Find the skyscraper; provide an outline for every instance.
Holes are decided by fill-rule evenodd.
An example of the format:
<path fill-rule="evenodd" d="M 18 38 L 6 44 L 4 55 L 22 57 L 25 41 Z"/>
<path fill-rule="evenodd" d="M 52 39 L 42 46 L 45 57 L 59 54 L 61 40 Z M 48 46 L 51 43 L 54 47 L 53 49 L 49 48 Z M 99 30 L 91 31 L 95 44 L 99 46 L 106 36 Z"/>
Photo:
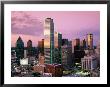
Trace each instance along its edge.
<path fill-rule="evenodd" d="M 61 51 L 62 38 L 62 34 L 57 32 L 55 32 L 54 35 L 54 62 L 57 63 L 61 63 L 62 58 L 61 54 L 62 56 Z"/>
<path fill-rule="evenodd" d="M 93 49 L 93 34 L 87 34 L 87 48 L 89 49 Z"/>
<path fill-rule="evenodd" d="M 18 63 L 17 61 L 17 63 L 20 64 L 20 59 L 24 58 L 24 43 L 21 38 L 20 36 L 16 42 L 16 55 Z"/>
<path fill-rule="evenodd" d="M 30 47 L 32 47 L 32 41 L 30 40 L 28 40 L 27 45 L 28 49 Z"/>
<path fill-rule="evenodd" d="M 86 40 L 84 38 L 81 42 L 81 44 L 80 44 L 82 49 L 84 49 L 82 50 L 86 49 Z"/>
<path fill-rule="evenodd" d="M 68 39 L 62 39 L 62 47 L 64 45 L 68 45 Z"/>
<path fill-rule="evenodd" d="M 30 40 L 28 40 L 27 45 L 27 56 L 33 56 L 33 52 L 32 45 L 32 41 Z"/>
<path fill-rule="evenodd" d="M 50 64 L 54 62 L 54 24 L 53 19 L 49 18 L 46 18 L 44 24 L 44 53 L 45 59 L 45 63 L 49 63 Z"/>
<path fill-rule="evenodd" d="M 80 50 L 80 39 L 78 38 L 74 40 L 74 50 Z"/>
<path fill-rule="evenodd" d="M 44 53 L 44 39 L 41 40 L 43 41 L 38 41 L 38 49 L 39 53 L 45 54 Z"/>

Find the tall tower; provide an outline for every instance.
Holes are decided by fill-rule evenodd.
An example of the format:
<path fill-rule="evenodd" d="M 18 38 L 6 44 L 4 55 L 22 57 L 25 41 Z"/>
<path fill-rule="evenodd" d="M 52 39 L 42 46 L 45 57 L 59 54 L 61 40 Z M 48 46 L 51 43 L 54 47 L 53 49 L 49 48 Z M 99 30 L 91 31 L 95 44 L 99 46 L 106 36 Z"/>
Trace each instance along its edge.
<path fill-rule="evenodd" d="M 44 54 L 44 39 L 40 40 L 42 41 L 38 41 L 38 49 L 39 53 L 40 53 Z"/>
<path fill-rule="evenodd" d="M 32 41 L 30 40 L 28 40 L 27 45 L 28 49 L 30 47 L 32 47 Z"/>
<path fill-rule="evenodd" d="M 32 41 L 30 40 L 28 40 L 27 45 L 27 56 L 33 56 L 33 52 L 32 45 Z"/>
<path fill-rule="evenodd" d="M 78 38 L 76 38 L 73 43 L 74 43 L 74 50 L 80 50 L 80 39 Z"/>
<path fill-rule="evenodd" d="M 44 24 L 44 53 L 45 59 L 45 63 L 52 64 L 54 61 L 54 24 L 53 19 L 49 18 L 46 18 Z"/>
<path fill-rule="evenodd" d="M 24 43 L 22 39 L 21 38 L 20 36 L 16 42 L 16 54 L 17 60 L 18 62 L 16 63 L 20 64 L 20 59 L 24 58 Z"/>
<path fill-rule="evenodd" d="M 61 65 L 62 59 L 62 55 L 61 50 L 62 52 L 61 48 L 62 42 L 62 34 L 57 32 L 54 32 L 54 58 L 55 62 L 54 60 L 55 63 L 60 63 Z"/>
<path fill-rule="evenodd" d="M 89 49 L 93 49 L 93 34 L 87 34 L 87 48 Z"/>
<path fill-rule="evenodd" d="M 86 40 L 84 38 L 81 42 L 81 44 L 80 44 L 82 49 L 84 49 L 82 50 L 86 49 Z"/>

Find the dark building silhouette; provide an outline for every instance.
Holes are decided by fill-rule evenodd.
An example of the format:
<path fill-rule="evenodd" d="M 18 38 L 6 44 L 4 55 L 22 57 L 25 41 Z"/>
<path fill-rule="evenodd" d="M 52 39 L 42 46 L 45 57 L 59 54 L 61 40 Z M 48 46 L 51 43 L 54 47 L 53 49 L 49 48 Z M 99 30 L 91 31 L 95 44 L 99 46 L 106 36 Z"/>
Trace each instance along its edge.
<path fill-rule="evenodd" d="M 39 56 L 36 54 L 38 54 L 37 50 L 38 49 L 32 46 L 32 41 L 30 40 L 28 40 L 26 50 L 27 50 L 27 54 L 28 58 L 30 56 Z"/>
<path fill-rule="evenodd" d="M 74 59 L 75 63 L 80 63 L 81 62 L 81 58 L 83 58 L 85 54 L 84 50 L 81 49 L 80 39 L 78 38 L 74 40 L 74 53 L 75 61 Z"/>
<path fill-rule="evenodd" d="M 68 45 L 68 39 L 62 39 L 62 47 L 64 45 Z"/>
<path fill-rule="evenodd" d="M 81 42 L 81 49 L 84 50 L 86 49 L 86 40 L 84 38 Z"/>
<path fill-rule="evenodd" d="M 20 59 L 24 58 L 24 42 L 22 40 L 20 36 L 16 42 L 16 55 L 18 63 L 19 64 Z"/>
<path fill-rule="evenodd" d="M 78 38 L 74 40 L 74 51 L 79 50 L 80 50 L 80 39 Z"/>
<path fill-rule="evenodd" d="M 32 41 L 30 40 L 28 40 L 27 44 L 27 48 L 28 48 L 32 47 Z"/>
<path fill-rule="evenodd" d="M 33 54 L 32 41 L 30 40 L 28 40 L 27 45 L 27 56 L 32 56 Z"/>

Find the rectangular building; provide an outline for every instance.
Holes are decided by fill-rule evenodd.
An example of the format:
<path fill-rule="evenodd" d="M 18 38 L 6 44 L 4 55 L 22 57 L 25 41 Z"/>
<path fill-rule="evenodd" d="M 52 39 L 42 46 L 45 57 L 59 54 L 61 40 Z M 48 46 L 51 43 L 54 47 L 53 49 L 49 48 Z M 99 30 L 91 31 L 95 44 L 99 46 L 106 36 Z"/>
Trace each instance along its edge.
<path fill-rule="evenodd" d="M 44 53 L 45 59 L 45 63 L 52 64 L 54 61 L 54 24 L 53 19 L 49 18 L 46 18 L 44 24 Z"/>

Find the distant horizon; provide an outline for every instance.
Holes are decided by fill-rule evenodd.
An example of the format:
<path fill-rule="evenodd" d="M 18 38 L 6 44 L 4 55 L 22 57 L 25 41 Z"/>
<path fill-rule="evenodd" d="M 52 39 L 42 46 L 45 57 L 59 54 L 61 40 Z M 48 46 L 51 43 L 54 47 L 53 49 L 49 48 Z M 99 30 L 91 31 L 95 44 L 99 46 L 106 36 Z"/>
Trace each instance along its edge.
<path fill-rule="evenodd" d="M 11 46 L 14 47 L 15 47 L 15 44 L 19 36 L 21 37 L 25 45 L 26 48 L 27 44 L 27 41 L 30 40 L 33 42 L 33 47 L 37 47 L 38 41 L 40 41 L 44 38 L 43 29 L 43 23 L 46 17 L 47 18 L 52 18 L 54 23 L 54 31 L 56 31 L 62 33 L 62 39 L 66 39 L 71 40 L 78 38 L 81 40 L 85 38 L 86 40 L 86 34 L 91 33 L 93 34 L 94 44 L 95 46 L 100 40 L 100 12 L 98 11 L 12 11 L 11 14 L 11 31 L 12 29 L 11 42 L 12 43 Z"/>

